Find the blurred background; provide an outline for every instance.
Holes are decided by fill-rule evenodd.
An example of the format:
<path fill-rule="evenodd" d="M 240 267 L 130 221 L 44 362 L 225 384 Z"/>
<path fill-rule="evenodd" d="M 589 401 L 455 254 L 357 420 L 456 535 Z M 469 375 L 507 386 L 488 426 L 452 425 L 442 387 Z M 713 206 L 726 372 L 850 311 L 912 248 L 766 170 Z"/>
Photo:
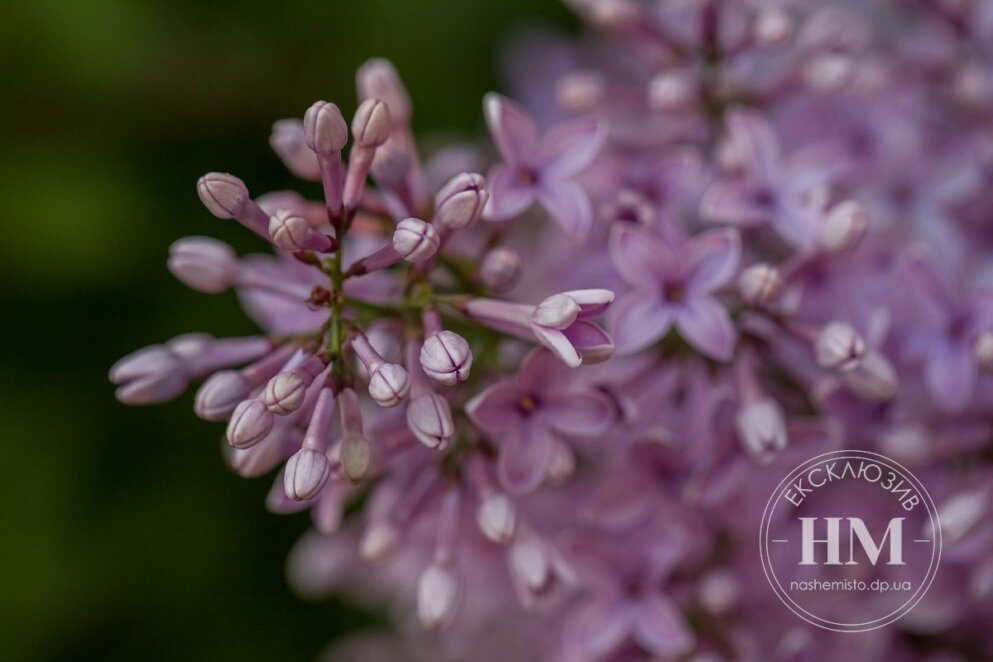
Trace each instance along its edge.
<path fill-rule="evenodd" d="M 378 620 L 341 602 L 305 603 L 284 584 L 284 558 L 308 523 L 307 515 L 276 517 L 263 509 L 270 478 L 245 482 L 226 469 L 219 454 L 223 428 L 194 418 L 191 392 L 168 406 L 137 409 L 118 404 L 105 374 L 111 363 L 131 350 L 192 330 L 221 336 L 253 333 L 231 294 L 211 297 L 190 292 L 167 273 L 164 262 L 170 242 L 190 233 L 217 236 L 246 251 L 260 248 L 245 231 L 210 216 L 196 198 L 195 180 L 209 170 L 235 172 L 256 192 L 297 186 L 267 146 L 270 125 L 275 119 L 298 116 L 316 98 L 338 101 L 348 117 L 355 108 L 353 70 L 370 56 L 393 59 L 415 99 L 415 129 L 423 136 L 443 131 L 466 136 L 483 131 L 480 103 L 484 91 L 504 88 L 497 67 L 500 47 L 519 28 L 537 23 L 572 32 L 573 17 L 554 0 L 391 0 L 274 2 L 257 0 L 38 0 L 6 4 L 0 28 L 0 75 L 2 79 L 0 181 L 4 233 L 0 242 L 0 587 L 0 657 L 4 660 L 124 660 L 310 659 L 332 639 Z"/>

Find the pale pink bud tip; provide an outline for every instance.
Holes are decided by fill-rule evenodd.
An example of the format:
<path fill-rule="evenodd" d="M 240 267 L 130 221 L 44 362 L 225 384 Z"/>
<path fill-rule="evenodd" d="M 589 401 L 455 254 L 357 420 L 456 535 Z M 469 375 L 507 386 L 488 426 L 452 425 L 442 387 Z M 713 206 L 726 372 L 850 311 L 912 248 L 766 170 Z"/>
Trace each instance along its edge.
<path fill-rule="evenodd" d="M 383 363 L 375 368 L 370 375 L 369 394 L 376 403 L 383 407 L 393 407 L 399 404 L 409 394 L 410 382 L 408 373 L 401 365 L 389 363 Z"/>
<path fill-rule="evenodd" d="M 295 119 L 288 119 L 275 122 L 270 137 L 270 145 L 286 166 L 293 174 L 303 179 L 317 180 L 320 176 L 319 163 L 313 151 L 309 149 L 305 141 L 302 121 Z"/>
<path fill-rule="evenodd" d="M 837 252 L 850 249 L 857 245 L 864 235 L 868 227 L 869 221 L 868 213 L 862 205 L 857 202 L 850 200 L 835 205 L 829 212 L 821 227 L 818 240 L 821 249 L 827 252 Z"/>
<path fill-rule="evenodd" d="M 374 521 L 365 530 L 360 541 L 359 548 L 360 555 L 363 559 L 373 562 L 384 560 L 391 555 L 398 549 L 401 539 L 401 533 L 395 525 L 387 521 Z"/>
<path fill-rule="evenodd" d="M 564 329 L 570 326 L 577 318 L 581 310 L 579 303 L 573 298 L 565 294 L 556 294 L 542 301 L 533 313 L 532 319 L 537 324 L 551 328 Z"/>
<path fill-rule="evenodd" d="M 406 218 L 398 224 L 393 235 L 393 247 L 402 258 L 409 262 L 420 262 L 433 256 L 437 251 L 440 245 L 440 238 L 436 229 L 431 225 L 422 220 L 415 218 Z"/>
<path fill-rule="evenodd" d="M 462 173 L 452 178 L 449 182 L 445 184 L 435 197 L 435 220 L 440 226 L 452 231 L 460 230 L 468 227 L 477 221 L 489 198 L 489 194 L 485 187 L 485 180 L 481 175 L 474 173 Z"/>
<path fill-rule="evenodd" d="M 325 454 L 308 448 L 303 448 L 292 456 L 286 463 L 284 478 L 284 490 L 289 498 L 300 501 L 312 499 L 322 490 L 330 475 L 330 463 Z"/>
<path fill-rule="evenodd" d="M 993 371 L 993 332 L 988 331 L 979 335 L 975 343 L 974 350 L 976 358 L 982 368 L 989 371 Z"/>
<path fill-rule="evenodd" d="M 268 229 L 271 239 L 275 245 L 286 250 L 294 251 L 299 250 L 309 250 L 326 251 L 331 247 L 332 243 L 328 237 L 316 231 L 305 218 L 289 210 L 280 209 L 270 218 Z"/>
<path fill-rule="evenodd" d="M 425 373 L 434 380 L 446 385 L 453 385 L 468 378 L 473 359 L 471 350 L 467 341 L 462 336 L 447 330 L 430 335 L 426 338 L 420 352 L 420 363 Z"/>
<path fill-rule="evenodd" d="M 197 183 L 197 189 L 200 199 L 206 208 L 215 216 L 222 219 L 236 218 L 240 215 L 249 199 L 249 193 L 243 181 L 233 175 L 213 172 L 202 176 Z"/>
<path fill-rule="evenodd" d="M 357 78 L 359 96 L 363 99 L 382 99 L 389 108 L 391 117 L 394 122 L 403 124 L 409 121 L 411 114 L 411 103 L 410 98 L 397 72 L 392 63 L 385 59 L 372 59 L 363 64 L 358 71 Z"/>
<path fill-rule="evenodd" d="M 480 504 L 476 514 L 477 524 L 485 536 L 492 541 L 501 544 L 506 544 L 513 536 L 516 525 L 516 511 L 512 502 L 508 496 L 497 492 L 485 498 Z"/>
<path fill-rule="evenodd" d="M 776 8 L 769 8 L 758 11 L 753 28 L 753 35 L 756 42 L 765 46 L 776 46 L 784 44 L 792 38 L 795 27 L 793 19 L 786 11 Z"/>
<path fill-rule="evenodd" d="M 170 253 L 167 264 L 169 271 L 182 282 L 193 289 L 206 293 L 221 293 L 233 285 L 237 276 L 238 266 L 236 254 L 230 246 L 221 241 L 204 237 L 188 237 L 174 242 L 170 247 Z"/>
<path fill-rule="evenodd" d="M 317 154 L 321 156 L 327 156 L 336 152 L 340 152 L 347 142 L 348 136 L 348 127 L 338 107 L 333 103 L 322 101 L 317 101 L 307 110 L 304 117 L 304 138 L 307 145 Z"/>
<path fill-rule="evenodd" d="M 768 263 L 759 263 L 750 266 L 741 272 L 738 283 L 740 294 L 746 303 L 757 306 L 768 306 L 776 303 L 781 297 L 784 286 L 783 279 L 778 269 Z"/>
<path fill-rule="evenodd" d="M 302 405 L 308 385 L 303 377 L 294 372 L 287 372 L 276 375 L 268 382 L 263 396 L 263 400 L 268 410 L 277 415 L 286 415 L 296 410 Z"/>
<path fill-rule="evenodd" d="M 786 447 L 787 438 L 784 414 L 777 402 L 767 398 L 762 398 L 744 405 L 739 411 L 736 418 L 736 426 L 739 437 L 749 454 L 762 464 L 772 460 L 777 453 Z"/>
<path fill-rule="evenodd" d="M 227 433 L 228 443 L 233 447 L 241 449 L 248 448 L 255 445 L 267 436 L 274 426 L 274 416 L 266 407 L 264 403 L 257 399 L 242 401 L 235 409 L 228 424 Z"/>
<path fill-rule="evenodd" d="M 507 290 L 519 280 L 522 269 L 519 253 L 507 248 L 499 247 L 488 252 L 482 261 L 479 273 L 479 278 L 483 285 L 492 290 L 498 292 Z"/>
<path fill-rule="evenodd" d="M 855 329 L 843 322 L 831 322 L 822 329 L 815 342 L 815 353 L 818 364 L 824 369 L 845 372 L 853 370 L 859 366 L 866 351 L 865 342 Z"/>
<path fill-rule="evenodd" d="M 409 428 L 419 441 L 429 448 L 435 449 L 445 446 L 454 434 L 454 427 L 449 406 L 442 397 L 432 392 L 425 392 L 411 399 L 406 412 L 406 419 Z"/>
<path fill-rule="evenodd" d="M 379 99 L 371 98 L 363 102 L 356 111 L 351 127 L 355 143 L 361 146 L 370 148 L 379 146 L 386 142 L 390 133 L 391 119 L 389 109 L 386 103 Z"/>
<path fill-rule="evenodd" d="M 360 436 L 348 436 L 342 442 L 340 453 L 340 458 L 343 470 L 351 481 L 357 482 L 366 476 L 371 464 L 371 448 L 368 440 Z"/>
<path fill-rule="evenodd" d="M 682 72 L 667 72 L 658 75 L 649 82 L 648 93 L 648 104 L 651 109 L 672 112 L 677 112 L 686 110 L 692 106 L 696 99 L 696 93 L 694 87 L 694 81 L 686 74 Z"/>
<path fill-rule="evenodd" d="M 227 418 L 241 401 L 245 399 L 250 388 L 249 384 L 239 372 L 234 370 L 225 370 L 216 373 L 206 380 L 197 392 L 195 399 L 195 411 L 202 419 L 210 421 L 221 421 Z"/>
<path fill-rule="evenodd" d="M 451 568 L 437 564 L 432 564 L 421 575 L 418 582 L 417 597 L 418 617 L 425 628 L 434 630 L 443 628 L 449 625 L 457 612 L 461 596 L 461 583 L 458 577 Z"/>

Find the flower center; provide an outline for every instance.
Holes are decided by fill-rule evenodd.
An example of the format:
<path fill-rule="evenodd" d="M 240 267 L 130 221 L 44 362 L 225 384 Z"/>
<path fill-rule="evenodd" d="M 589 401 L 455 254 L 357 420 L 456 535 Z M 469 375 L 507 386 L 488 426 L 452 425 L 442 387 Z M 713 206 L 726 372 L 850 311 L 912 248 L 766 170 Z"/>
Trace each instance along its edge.
<path fill-rule="evenodd" d="M 671 283 L 666 283 L 664 289 L 664 297 L 667 302 L 674 303 L 680 303 L 685 300 L 686 296 L 685 286 L 679 282 L 673 282 Z"/>
<path fill-rule="evenodd" d="M 518 405 L 523 414 L 529 414 L 533 412 L 537 407 L 537 403 L 535 399 L 532 395 L 524 395 L 521 399 Z"/>
<path fill-rule="evenodd" d="M 526 186 L 534 186 L 539 180 L 538 174 L 534 169 L 525 167 L 519 169 L 516 175 L 516 180 L 519 185 Z"/>

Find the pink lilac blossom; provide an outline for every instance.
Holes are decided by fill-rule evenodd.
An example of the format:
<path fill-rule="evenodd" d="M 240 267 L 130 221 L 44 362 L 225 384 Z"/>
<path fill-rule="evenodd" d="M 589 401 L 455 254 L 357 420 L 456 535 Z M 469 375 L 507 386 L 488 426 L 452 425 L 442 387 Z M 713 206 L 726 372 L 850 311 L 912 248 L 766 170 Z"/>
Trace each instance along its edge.
<path fill-rule="evenodd" d="M 276 473 L 266 506 L 277 514 L 309 510 L 314 526 L 291 555 L 290 582 L 306 596 L 345 591 L 371 607 L 390 605 L 395 629 L 335 644 L 330 659 L 766 660 L 993 659 L 993 544 L 990 440 L 993 436 L 993 205 L 993 8 L 985 0 L 819 3 L 802 0 L 567 0 L 587 24 L 584 40 L 541 37 L 510 57 L 513 86 L 527 105 L 492 93 L 482 103 L 493 146 L 458 146 L 423 160 L 411 128 L 413 104 L 393 64 L 376 58 L 358 71 L 359 104 L 350 124 L 338 105 L 319 100 L 299 118 L 276 121 L 269 144 L 293 174 L 322 184 L 324 201 L 283 192 L 252 197 L 245 182 L 230 174 L 208 173 L 196 189 L 211 215 L 236 221 L 270 245 L 270 254 L 240 257 L 221 241 L 195 236 L 172 244 L 167 267 L 181 282 L 210 295 L 233 289 L 261 331 L 256 337 L 220 339 L 193 333 L 139 350 L 118 362 L 109 373 L 122 403 L 142 405 L 171 400 L 199 379 L 196 414 L 227 425 L 226 460 L 245 478 Z M 791 619 L 766 582 L 753 546 L 768 491 L 800 461 L 837 447 L 877 450 L 908 466 L 933 490 L 946 540 L 945 567 L 924 600 L 901 622 L 857 637 L 831 636 Z M 485 177 L 458 165 L 493 163 Z"/>

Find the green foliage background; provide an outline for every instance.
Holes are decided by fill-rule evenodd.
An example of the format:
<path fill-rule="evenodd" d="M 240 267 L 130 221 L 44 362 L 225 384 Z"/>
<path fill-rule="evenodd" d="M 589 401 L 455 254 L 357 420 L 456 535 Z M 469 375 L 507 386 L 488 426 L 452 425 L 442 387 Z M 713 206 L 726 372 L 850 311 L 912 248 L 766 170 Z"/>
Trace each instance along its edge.
<path fill-rule="evenodd" d="M 219 456 L 221 426 L 195 420 L 190 393 L 171 405 L 133 410 L 116 403 L 105 373 L 115 359 L 138 347 L 194 329 L 229 336 L 254 332 L 231 295 L 210 297 L 190 292 L 168 275 L 164 263 L 169 242 L 188 234 L 216 235 L 246 250 L 259 247 L 232 225 L 214 219 L 198 204 L 194 184 L 199 174 L 212 170 L 237 172 L 257 192 L 295 185 L 266 144 L 272 120 L 299 115 L 318 97 L 341 102 L 346 114 L 355 108 L 353 70 L 369 56 L 387 56 L 395 61 L 416 100 L 415 128 L 424 134 L 443 129 L 469 134 L 482 130 L 480 99 L 486 90 L 502 87 L 495 73 L 500 42 L 516 27 L 540 21 L 570 28 L 573 18 L 553 0 L 339 0 L 275 2 L 271 0 L 35 0 L 5 5 L 0 30 L 0 214 L 0 471 L 0 658 L 7 660 L 140 660 L 310 659 L 332 638 L 376 619 L 335 601 L 313 605 L 297 599 L 284 584 L 283 558 L 307 524 L 307 515 L 283 518 L 267 514 L 262 504 L 271 480 L 244 481 L 226 470 Z"/>

